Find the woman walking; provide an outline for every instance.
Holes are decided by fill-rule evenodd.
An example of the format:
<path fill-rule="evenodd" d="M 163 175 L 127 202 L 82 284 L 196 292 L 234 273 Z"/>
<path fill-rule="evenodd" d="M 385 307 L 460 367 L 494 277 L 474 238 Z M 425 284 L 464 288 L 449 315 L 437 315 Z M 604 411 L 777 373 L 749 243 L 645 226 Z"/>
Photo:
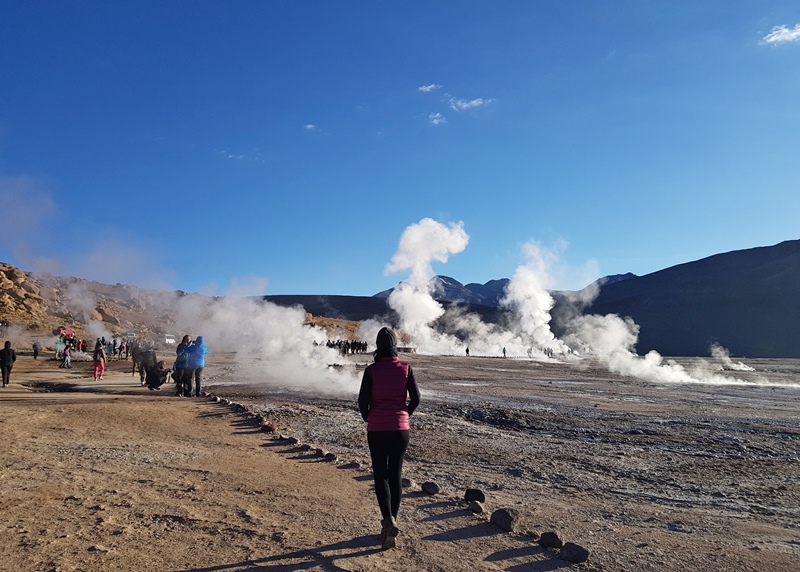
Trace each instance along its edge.
<path fill-rule="evenodd" d="M 390 328 L 382 328 L 377 335 L 374 363 L 367 367 L 363 375 L 358 401 L 361 416 L 367 423 L 367 438 L 372 462 L 375 492 L 382 517 L 381 543 L 383 549 L 393 548 L 398 534 L 397 519 L 401 497 L 401 477 L 403 457 L 409 442 L 410 425 L 409 418 L 419 404 L 420 396 L 411 366 L 397 358 L 397 336 Z"/>
<path fill-rule="evenodd" d="M 103 379 L 103 375 L 105 371 L 106 359 L 106 353 L 105 348 L 102 344 L 98 343 L 95 348 L 93 357 L 94 373 L 94 380 Z"/>

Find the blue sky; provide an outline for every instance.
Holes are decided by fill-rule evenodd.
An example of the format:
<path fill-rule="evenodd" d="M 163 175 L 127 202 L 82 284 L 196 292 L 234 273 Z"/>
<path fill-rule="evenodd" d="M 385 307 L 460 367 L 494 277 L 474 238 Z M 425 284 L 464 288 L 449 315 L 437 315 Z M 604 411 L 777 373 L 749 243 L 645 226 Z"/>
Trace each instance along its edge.
<path fill-rule="evenodd" d="M 532 239 L 561 252 L 557 288 L 577 288 L 602 275 L 632 272 L 641 275 L 713 254 L 798 239 L 800 192 L 800 3 L 792 1 L 711 0 L 375 2 L 359 1 L 115 2 L 6 0 L 0 11 L 0 262 L 97 280 L 223 294 L 235 286 L 252 293 L 373 295 L 407 276 L 383 273 L 405 228 L 428 216 L 443 223 L 463 222 L 470 245 L 434 270 L 465 283 L 510 277 L 522 260 L 522 245 Z"/>

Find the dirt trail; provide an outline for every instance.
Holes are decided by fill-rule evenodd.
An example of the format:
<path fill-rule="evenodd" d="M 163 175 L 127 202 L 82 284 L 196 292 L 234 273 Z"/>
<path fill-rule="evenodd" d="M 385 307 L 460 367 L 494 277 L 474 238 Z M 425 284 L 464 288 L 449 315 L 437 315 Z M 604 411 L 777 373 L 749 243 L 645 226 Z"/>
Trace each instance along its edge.
<path fill-rule="evenodd" d="M 55 363 L 21 356 L 12 374 L 12 385 L 0 392 L 0 509 L 3 515 L 0 570 L 184 570 L 207 571 L 264 570 L 599 570 L 796 570 L 800 554 L 798 428 L 784 418 L 800 399 L 795 391 L 750 407 L 734 392 L 716 398 L 713 422 L 729 423 L 723 430 L 701 432 L 706 420 L 679 413 L 707 396 L 691 392 L 671 397 L 669 412 L 655 398 L 660 389 L 583 372 L 583 383 L 548 383 L 556 379 L 575 379 L 575 372 L 556 367 L 538 372 L 537 400 L 519 401 L 521 380 L 530 378 L 530 364 L 503 364 L 505 384 L 475 389 L 496 377 L 495 363 L 418 357 L 415 363 L 427 401 L 416 416 L 406 473 L 418 483 L 435 480 L 444 490 L 435 497 L 412 491 L 404 497 L 398 549 L 382 552 L 378 547 L 379 515 L 372 492 L 363 427 L 347 400 L 301 400 L 289 394 L 266 395 L 237 385 L 230 358 L 215 355 L 208 364 L 209 378 L 226 378 L 208 389 L 268 414 L 286 433 L 339 454 L 338 463 L 326 463 L 311 453 L 261 432 L 255 419 L 236 408 L 204 399 L 175 398 L 169 385 L 159 392 L 148 392 L 129 374 L 127 362 L 113 362 L 103 382 L 92 382 L 88 362 L 63 371 Z M 518 533 L 506 533 L 466 510 L 461 499 L 466 486 L 477 486 L 487 492 L 487 509 L 512 506 L 521 512 Z M 589 562 L 572 566 L 536 543 L 532 534 L 557 529 L 564 538 L 591 549 Z M 747 431 L 749 443 L 736 442 Z"/>

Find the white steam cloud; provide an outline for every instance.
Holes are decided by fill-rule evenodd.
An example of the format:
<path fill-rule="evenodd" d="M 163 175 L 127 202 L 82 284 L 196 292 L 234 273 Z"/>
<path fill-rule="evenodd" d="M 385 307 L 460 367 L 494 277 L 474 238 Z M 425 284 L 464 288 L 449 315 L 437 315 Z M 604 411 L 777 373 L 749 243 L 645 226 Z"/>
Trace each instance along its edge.
<path fill-rule="evenodd" d="M 434 330 L 431 325 L 444 314 L 444 307 L 432 297 L 430 278 L 434 276 L 432 262 L 446 263 L 450 255 L 459 253 L 465 249 L 469 241 L 469 237 L 465 231 L 461 222 L 445 225 L 428 217 L 406 228 L 401 236 L 398 249 L 385 269 L 386 274 L 407 270 L 412 271 L 409 280 L 398 285 L 386 301 L 400 316 L 400 329 L 412 338 L 412 342 L 428 353 L 451 353 L 462 345 L 457 338 Z"/>
<path fill-rule="evenodd" d="M 406 228 L 401 238 L 399 248 L 386 268 L 387 272 L 411 270 L 408 281 L 400 283 L 389 296 L 388 303 L 399 315 L 401 329 L 420 353 L 441 354 L 461 353 L 467 345 L 472 355 L 498 355 L 504 351 L 508 356 L 565 359 L 580 354 L 598 360 L 612 372 L 652 382 L 734 384 L 754 383 L 719 374 L 720 367 L 702 361 L 690 370 L 672 360 L 665 360 L 658 352 L 652 351 L 642 358 L 634 352 L 640 328 L 631 319 L 612 315 L 582 315 L 580 309 L 592 301 L 584 295 L 572 297 L 577 307 L 571 314 L 564 341 L 557 339 L 550 328 L 551 312 L 554 302 L 548 288 L 553 286 L 549 271 L 557 262 L 557 251 L 547 249 L 534 242 L 524 245 L 525 262 L 518 268 L 506 289 L 501 305 L 511 318 L 504 325 L 486 324 L 476 315 L 454 306 L 447 310 L 435 298 L 432 261 L 447 262 L 450 255 L 462 252 L 469 240 L 462 223 L 446 225 L 427 218 Z M 734 363 L 723 347 L 712 348 L 712 354 L 727 370 L 754 371 L 747 365 Z M 376 321 L 363 331 L 373 333 L 378 326 Z M 594 295 L 600 290 L 591 288 L 586 291 Z"/>
<path fill-rule="evenodd" d="M 259 385 L 299 388 L 318 393 L 333 394 L 340 393 L 353 394 L 357 392 L 359 382 L 352 364 L 348 365 L 339 353 L 325 345 L 329 335 L 324 330 L 304 324 L 305 311 L 300 307 L 287 308 L 255 298 L 229 296 L 213 299 L 197 295 L 185 295 L 176 300 L 177 319 L 195 338 L 201 334 L 211 351 L 235 352 L 236 358 L 229 381 Z"/>
<path fill-rule="evenodd" d="M 723 369 L 735 371 L 754 371 L 756 369 L 741 362 L 734 362 L 730 357 L 730 352 L 719 344 L 717 343 L 713 343 L 710 348 L 711 356 L 721 362 Z"/>

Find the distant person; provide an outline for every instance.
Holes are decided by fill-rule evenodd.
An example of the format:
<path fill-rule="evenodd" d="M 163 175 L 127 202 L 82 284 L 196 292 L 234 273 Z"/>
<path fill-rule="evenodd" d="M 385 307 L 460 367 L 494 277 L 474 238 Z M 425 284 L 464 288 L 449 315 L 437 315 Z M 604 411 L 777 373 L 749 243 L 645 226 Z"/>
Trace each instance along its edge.
<path fill-rule="evenodd" d="M 160 361 L 148 367 L 146 375 L 148 390 L 159 390 L 162 385 L 166 382 L 171 370 L 166 368 L 166 365 L 164 361 Z"/>
<path fill-rule="evenodd" d="M 32 348 L 33 350 L 33 357 L 34 359 L 38 359 L 39 354 L 42 349 L 42 345 L 41 343 L 38 339 L 33 342 Z"/>
<path fill-rule="evenodd" d="M 466 357 L 469 357 L 470 353 L 469 347 L 466 347 L 465 351 Z"/>
<path fill-rule="evenodd" d="M 177 396 L 190 396 L 191 392 L 191 387 L 192 373 L 189 367 L 189 355 L 191 351 L 192 341 L 190 335 L 184 335 L 181 342 L 176 349 L 176 360 L 174 366 L 174 372 Z"/>
<path fill-rule="evenodd" d="M 139 347 L 134 348 L 133 367 L 132 375 L 138 370 L 140 377 L 140 382 L 142 386 L 146 384 L 146 376 L 148 369 L 157 364 L 157 359 L 156 350 L 152 348 Z"/>
<path fill-rule="evenodd" d="M 71 361 L 71 349 L 70 345 L 66 345 L 63 352 L 63 356 L 62 363 L 58 366 L 61 368 L 72 368 Z"/>
<path fill-rule="evenodd" d="M 504 358 L 506 357 L 506 349 L 504 346 L 502 349 L 502 353 Z"/>
<path fill-rule="evenodd" d="M 0 369 L 2 373 L 2 384 L 4 388 L 9 385 L 10 374 L 13 367 L 13 365 L 17 358 L 16 352 L 11 347 L 11 341 L 5 341 L 4 347 L 0 352 Z"/>
<path fill-rule="evenodd" d="M 103 380 L 103 376 L 105 371 L 106 361 L 107 358 L 105 346 L 101 344 L 96 346 L 93 355 L 93 359 L 94 381 Z"/>
<path fill-rule="evenodd" d="M 191 348 L 189 355 L 188 364 L 194 380 L 194 397 L 200 397 L 201 391 L 202 376 L 204 367 L 205 356 L 208 352 L 208 348 L 204 344 L 204 336 L 198 336 Z M 190 377 L 188 391 L 192 393 L 192 377 Z"/>
<path fill-rule="evenodd" d="M 375 492 L 382 517 L 381 544 L 383 549 L 394 548 L 398 534 L 397 519 L 401 498 L 401 477 L 403 457 L 409 443 L 410 431 L 409 418 L 420 402 L 420 395 L 411 366 L 398 359 L 396 334 L 390 328 L 382 328 L 377 335 L 377 348 L 373 363 L 366 368 L 363 375 L 358 400 L 358 404 L 362 417 L 367 423 L 367 437 L 372 462 Z"/>

